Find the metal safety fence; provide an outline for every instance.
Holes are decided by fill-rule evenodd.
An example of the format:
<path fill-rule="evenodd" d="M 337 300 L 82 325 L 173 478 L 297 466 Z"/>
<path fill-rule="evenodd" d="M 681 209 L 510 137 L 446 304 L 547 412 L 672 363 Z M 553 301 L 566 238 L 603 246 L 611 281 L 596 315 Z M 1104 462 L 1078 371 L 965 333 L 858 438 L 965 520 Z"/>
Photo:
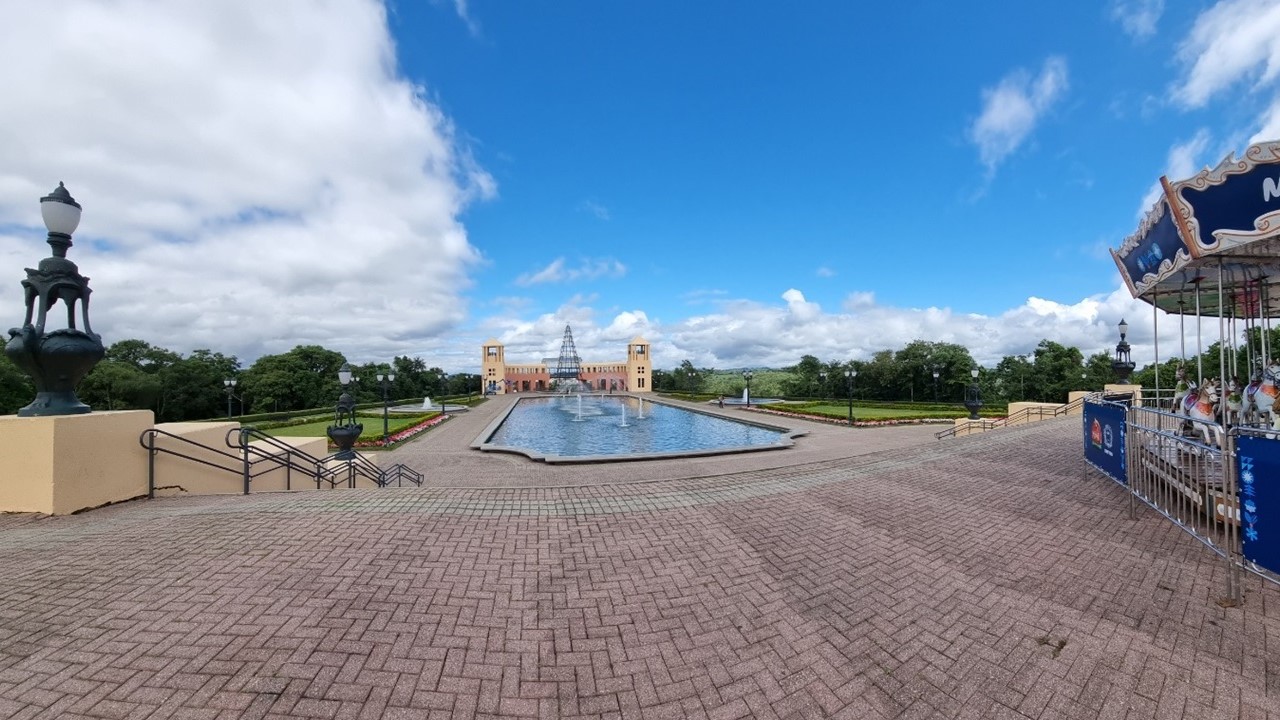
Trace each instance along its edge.
<path fill-rule="evenodd" d="M 1094 468 L 1128 490 L 1130 516 L 1135 518 L 1137 502 L 1146 504 L 1228 563 L 1226 602 L 1241 602 L 1240 571 L 1250 572 L 1280 585 L 1279 564 L 1266 562 L 1273 553 L 1280 557 L 1280 539 L 1262 538 L 1255 529 L 1258 523 L 1258 479 L 1252 468 L 1241 474 L 1237 444 L 1261 441 L 1280 458 L 1280 441 L 1265 429 L 1242 426 L 1225 428 L 1215 422 L 1135 404 L 1127 399 L 1097 394 L 1086 398 L 1083 416 L 1085 461 Z M 1279 476 L 1269 480 L 1280 484 Z M 1251 455 L 1245 463 L 1253 464 Z"/>

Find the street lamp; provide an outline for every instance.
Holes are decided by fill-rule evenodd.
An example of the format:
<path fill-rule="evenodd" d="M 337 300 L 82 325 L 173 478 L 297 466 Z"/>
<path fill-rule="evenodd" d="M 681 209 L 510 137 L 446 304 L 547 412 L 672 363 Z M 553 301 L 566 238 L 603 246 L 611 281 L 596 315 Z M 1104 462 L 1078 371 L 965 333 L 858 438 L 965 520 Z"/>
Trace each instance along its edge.
<path fill-rule="evenodd" d="M 818 395 L 820 399 L 825 396 L 825 382 L 828 374 L 824 371 L 820 371 L 818 374 L 819 382 Z"/>
<path fill-rule="evenodd" d="M 237 379 L 223 379 L 224 386 L 227 397 L 227 417 L 229 421 L 232 417 L 232 399 L 240 400 L 243 416 L 243 398 L 235 394 L 234 390 L 237 384 Z"/>
<path fill-rule="evenodd" d="M 751 403 L 750 388 L 750 382 L 754 374 L 749 370 L 742 372 L 745 383 L 746 406 L 749 408 Z"/>
<path fill-rule="evenodd" d="M 1112 368 L 1119 384 L 1128 384 L 1135 366 L 1131 359 L 1130 346 L 1126 339 L 1128 325 L 1123 318 L 1118 325 L 1120 340 L 1115 349 L 1115 356 L 1112 362 Z"/>
<path fill-rule="evenodd" d="M 384 407 L 383 419 L 384 421 L 383 446 L 387 444 L 389 434 L 388 429 L 388 391 L 396 377 L 394 373 L 383 374 L 379 373 L 376 376 L 381 388 Z"/>
<path fill-rule="evenodd" d="M 853 383 L 858 373 L 856 369 L 849 369 L 844 372 L 847 379 L 848 393 L 848 421 L 851 426 L 853 425 L 853 413 L 852 409 L 853 405 Z"/>
<path fill-rule="evenodd" d="M 11 328 L 4 352 L 17 367 L 33 379 L 37 393 L 33 401 L 17 411 L 18 417 L 51 416 L 89 413 L 92 409 L 77 398 L 75 389 L 81 381 L 106 354 L 100 336 L 91 330 L 88 313 L 90 290 L 87 277 L 81 275 L 76 264 L 65 257 L 72 244 L 72 234 L 78 226 L 82 210 L 60 181 L 58 188 L 40 200 L 41 214 L 48 233 L 46 241 L 52 249 L 52 256 L 41 260 L 37 269 L 27 269 L 27 278 L 21 281 L 26 302 L 25 319 L 21 328 Z M 46 319 L 49 311 L 58 300 L 66 305 L 67 328 L 46 332 Z M 75 307 L 79 300 L 84 329 L 76 329 Z"/>
<path fill-rule="evenodd" d="M 978 383 L 979 370 L 975 368 L 970 371 L 972 382 L 966 391 L 966 395 L 964 406 L 970 411 L 969 420 L 979 420 L 980 418 L 978 413 L 983 404 L 980 395 L 980 389 Z"/>
<path fill-rule="evenodd" d="M 689 389 L 688 391 L 691 396 L 695 394 L 697 383 L 696 379 L 697 375 L 696 371 L 688 371 L 687 375 L 689 379 Z"/>
<path fill-rule="evenodd" d="M 355 421 L 356 400 L 348 391 L 349 385 L 356 380 L 349 365 L 344 362 L 337 375 L 343 389 L 336 406 L 334 424 L 327 428 L 326 433 L 338 448 L 335 458 L 341 460 L 349 460 L 356 457 L 352 447 L 363 431 L 363 426 Z"/>
<path fill-rule="evenodd" d="M 936 405 L 938 401 L 938 381 L 940 373 L 938 366 L 933 366 L 932 370 L 934 402 Z"/>

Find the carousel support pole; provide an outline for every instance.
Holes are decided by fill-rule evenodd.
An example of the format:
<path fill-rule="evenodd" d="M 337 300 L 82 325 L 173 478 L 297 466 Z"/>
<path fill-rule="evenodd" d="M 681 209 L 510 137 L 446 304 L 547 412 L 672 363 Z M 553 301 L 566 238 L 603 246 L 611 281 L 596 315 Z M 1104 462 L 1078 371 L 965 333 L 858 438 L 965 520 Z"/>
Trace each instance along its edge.
<path fill-rule="evenodd" d="M 1218 301 L 1219 315 L 1218 320 L 1220 357 L 1219 392 L 1221 393 L 1226 386 L 1226 364 L 1227 342 L 1226 327 L 1224 315 L 1224 273 L 1223 264 L 1220 259 L 1218 271 Z M 1223 398 L 1222 404 L 1224 421 L 1226 416 L 1226 408 L 1225 396 L 1219 396 Z"/>
<path fill-rule="evenodd" d="M 1179 322 L 1180 344 L 1180 353 L 1179 358 L 1181 363 L 1185 364 L 1186 357 L 1185 340 L 1185 301 L 1181 294 L 1178 302 L 1179 308 Z"/>
<path fill-rule="evenodd" d="M 1160 391 L 1160 374 L 1159 333 L 1159 328 L 1158 289 L 1153 294 L 1153 299 L 1152 303 L 1153 311 L 1153 338 L 1155 369 L 1155 387 L 1156 409 L 1160 407 L 1159 403 Z"/>
<path fill-rule="evenodd" d="M 1265 281 L 1267 277 L 1263 276 L 1259 278 L 1260 290 L 1260 307 L 1259 312 L 1261 316 L 1262 324 L 1262 340 L 1261 345 L 1262 355 L 1262 359 L 1264 367 L 1269 364 L 1271 357 L 1270 336 L 1271 326 L 1269 312 L 1269 286 Z"/>
<path fill-rule="evenodd" d="M 1196 312 L 1197 340 L 1196 344 L 1197 356 L 1197 382 L 1202 385 L 1204 380 L 1203 361 L 1202 338 L 1201 293 L 1202 289 L 1200 284 L 1203 279 L 1203 276 L 1198 276 L 1194 281 L 1196 289 Z"/>

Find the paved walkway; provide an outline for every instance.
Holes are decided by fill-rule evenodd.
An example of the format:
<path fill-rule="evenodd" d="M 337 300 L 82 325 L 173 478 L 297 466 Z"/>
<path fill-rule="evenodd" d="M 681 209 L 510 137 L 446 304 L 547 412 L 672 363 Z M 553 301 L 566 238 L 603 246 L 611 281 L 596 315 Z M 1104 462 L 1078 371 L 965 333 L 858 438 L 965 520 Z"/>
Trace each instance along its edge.
<path fill-rule="evenodd" d="M 1222 609 L 1223 564 L 1151 511 L 1130 521 L 1124 494 L 1107 480 L 1082 471 L 1078 418 L 970 437 L 927 443 L 919 429 L 818 428 L 794 450 L 706 460 L 559 468 L 463 450 L 484 411 L 452 421 L 396 454 L 419 463 L 436 457 L 436 483 L 474 487 L 337 491 L 137 501 L 68 517 L 0 516 L 0 718 L 402 718 L 537 717 L 708 718 L 1280 718 L 1280 590 L 1247 576 L 1244 607 Z"/>

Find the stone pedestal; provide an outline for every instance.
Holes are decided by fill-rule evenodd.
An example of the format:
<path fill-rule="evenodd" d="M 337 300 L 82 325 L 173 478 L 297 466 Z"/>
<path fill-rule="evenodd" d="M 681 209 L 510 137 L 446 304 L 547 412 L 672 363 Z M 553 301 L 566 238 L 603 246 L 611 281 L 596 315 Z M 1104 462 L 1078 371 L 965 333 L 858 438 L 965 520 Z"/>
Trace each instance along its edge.
<path fill-rule="evenodd" d="M 42 417 L 0 416 L 0 447 L 5 451 L 0 473 L 0 512 L 35 512 L 49 514 L 63 514 L 147 495 L 147 453 L 138 443 L 142 432 L 153 427 L 153 413 L 149 411 L 118 411 Z"/>

